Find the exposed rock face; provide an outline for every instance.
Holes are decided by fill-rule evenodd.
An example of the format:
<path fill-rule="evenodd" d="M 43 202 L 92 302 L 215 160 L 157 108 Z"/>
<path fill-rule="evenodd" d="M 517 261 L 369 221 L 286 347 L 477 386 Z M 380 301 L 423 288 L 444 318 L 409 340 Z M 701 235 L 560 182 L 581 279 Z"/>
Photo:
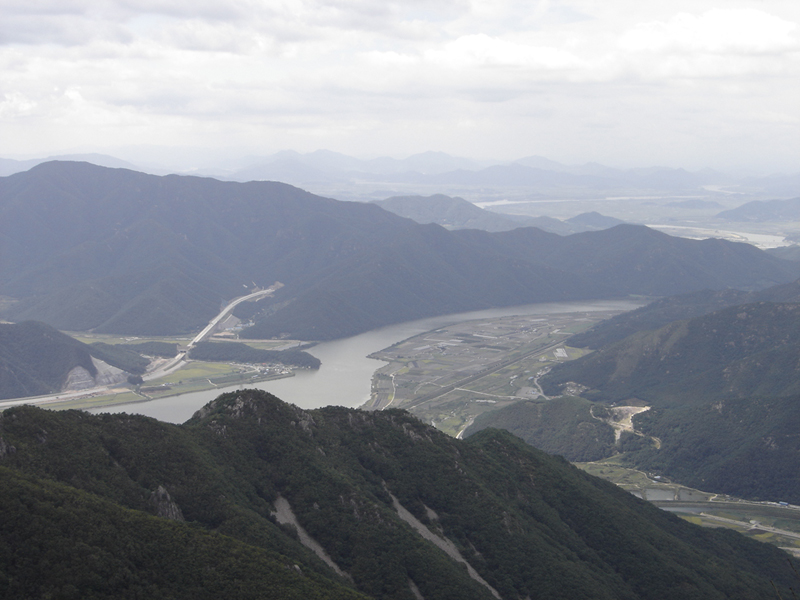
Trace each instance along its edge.
<path fill-rule="evenodd" d="M 332 569 L 339 575 L 353 581 L 349 574 L 343 571 L 333 560 L 321 545 L 313 538 L 308 533 L 299 523 L 288 501 L 283 496 L 278 496 L 274 502 L 275 510 L 272 514 L 279 523 L 292 525 L 296 529 L 300 542 L 311 550 Z"/>
<path fill-rule="evenodd" d="M 8 454 L 12 454 L 16 452 L 16 448 L 14 446 L 10 445 L 0 436 L 0 459 L 4 457 Z"/>
<path fill-rule="evenodd" d="M 108 364 L 101 360 L 92 357 L 92 361 L 97 370 L 97 374 L 94 378 L 85 367 L 78 366 L 74 367 L 69 373 L 66 381 L 61 391 L 76 391 L 93 388 L 92 387 L 114 385 L 126 381 L 128 374 L 124 371 Z"/>
<path fill-rule="evenodd" d="M 67 379 L 61 391 L 74 391 L 88 389 L 95 387 L 95 380 L 85 368 L 80 366 L 75 366 L 68 374 Z"/>
<path fill-rule="evenodd" d="M 113 385 L 127 380 L 128 373 L 116 367 L 111 366 L 103 361 L 92 357 L 92 360 L 97 370 L 95 381 L 97 385 Z"/>
<path fill-rule="evenodd" d="M 453 559 L 465 566 L 470 577 L 488 589 L 495 598 L 500 599 L 500 594 L 488 583 L 483 579 L 466 559 L 462 555 L 458 549 L 452 541 L 446 537 L 441 537 L 433 532 L 404 507 L 402 505 L 396 497 L 387 490 L 391 498 L 394 507 L 400 518 L 410 525 L 422 537 L 435 545 Z M 426 507 L 426 511 L 429 511 L 435 515 L 437 513 Z"/>
<path fill-rule="evenodd" d="M 166 488 L 160 485 L 151 495 L 150 502 L 156 506 L 156 514 L 160 517 L 183 522 L 185 520 L 181 510 L 178 506 L 172 499 Z"/>

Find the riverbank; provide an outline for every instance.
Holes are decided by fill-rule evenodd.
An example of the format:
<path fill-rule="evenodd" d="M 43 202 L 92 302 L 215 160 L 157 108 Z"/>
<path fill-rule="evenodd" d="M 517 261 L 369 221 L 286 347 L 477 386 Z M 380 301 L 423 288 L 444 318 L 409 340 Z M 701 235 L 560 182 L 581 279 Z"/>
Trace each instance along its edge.
<path fill-rule="evenodd" d="M 535 304 L 467 312 L 428 318 L 389 326 L 347 338 L 318 344 L 306 350 L 321 361 L 320 370 L 297 370 L 294 377 L 254 383 L 248 385 L 268 392 L 303 409 L 311 409 L 334 405 L 354 408 L 363 406 L 369 401 L 372 390 L 372 379 L 375 371 L 387 362 L 368 357 L 373 354 L 410 337 L 452 324 L 470 320 L 499 318 L 517 315 L 541 316 L 585 312 L 621 312 L 637 308 L 646 302 L 638 299 Z M 235 385 L 227 388 L 186 394 L 179 397 L 164 397 L 155 401 L 116 405 L 101 409 L 93 408 L 90 412 L 128 412 L 142 414 L 173 423 L 182 423 L 193 415 L 195 411 L 223 392 L 236 389 Z"/>
<path fill-rule="evenodd" d="M 223 363 L 211 363 L 198 369 L 192 362 L 193 371 L 209 371 L 213 374 L 197 377 L 186 377 L 169 382 L 160 380 L 147 382 L 143 385 L 96 389 L 60 393 L 46 396 L 19 398 L 0 403 L 0 410 L 22 404 L 34 405 L 53 410 L 67 410 L 71 409 L 90 410 L 133 405 L 200 392 L 215 390 L 223 391 L 228 388 L 246 385 L 250 386 L 260 383 L 294 377 L 294 371 L 274 373 L 261 373 L 256 370 L 249 370 L 241 373 L 214 375 L 213 371 L 230 371 L 229 366 Z M 173 378 L 181 373 L 177 372 L 172 374 Z"/>

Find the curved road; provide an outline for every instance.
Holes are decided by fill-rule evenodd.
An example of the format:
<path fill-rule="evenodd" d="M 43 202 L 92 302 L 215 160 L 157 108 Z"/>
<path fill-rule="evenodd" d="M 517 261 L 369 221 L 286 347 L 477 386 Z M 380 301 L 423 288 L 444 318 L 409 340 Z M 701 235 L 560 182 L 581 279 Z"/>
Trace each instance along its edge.
<path fill-rule="evenodd" d="M 269 288 L 237 298 L 228 303 L 188 345 L 186 351 L 181 351 L 172 359 L 164 365 L 143 376 L 143 380 L 147 381 L 157 379 L 173 372 L 182 366 L 186 360 L 188 353 L 188 349 L 210 336 L 214 329 L 235 307 L 243 302 L 254 300 L 271 294 L 275 291 L 283 287 L 283 284 L 277 282 Z"/>

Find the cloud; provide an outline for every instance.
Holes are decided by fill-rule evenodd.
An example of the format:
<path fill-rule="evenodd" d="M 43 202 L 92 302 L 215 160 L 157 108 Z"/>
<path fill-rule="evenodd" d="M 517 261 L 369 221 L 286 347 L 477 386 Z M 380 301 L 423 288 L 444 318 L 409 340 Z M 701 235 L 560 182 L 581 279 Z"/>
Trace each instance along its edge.
<path fill-rule="evenodd" d="M 713 9 L 698 15 L 680 13 L 665 21 L 653 21 L 639 24 L 619 37 L 620 63 L 645 80 L 685 78 L 740 78 L 752 75 L 758 77 L 787 74 L 800 67 L 800 45 L 796 35 L 798 24 L 755 9 Z"/>
<path fill-rule="evenodd" d="M 3 98 L 0 102 L 0 117 L 17 117 L 30 114 L 36 108 L 36 103 L 27 98 L 22 94 L 17 92 L 3 94 Z"/>
<path fill-rule="evenodd" d="M 631 52 L 707 53 L 720 54 L 760 54 L 782 52 L 798 49 L 798 40 L 792 35 L 797 29 L 797 24 L 756 9 L 712 9 L 700 15 L 681 13 L 665 22 L 654 21 L 640 24 L 623 35 L 620 40 L 620 47 Z"/>
<path fill-rule="evenodd" d="M 560 48 L 543 46 L 534 46 L 496 38 L 483 34 L 463 36 L 446 44 L 443 47 L 426 52 L 426 59 L 435 64 L 450 68 L 489 67 L 507 67 L 523 69 L 564 70 L 585 67 L 586 63 L 571 53 Z"/>
<path fill-rule="evenodd" d="M 131 144 L 153 136 L 194 139 L 195 132 L 212 132 L 236 146 L 254 139 L 289 145 L 292 141 L 347 151 L 370 143 L 411 150 L 474 148 L 480 153 L 496 147 L 511 155 L 547 153 L 536 144 L 560 145 L 562 158 L 570 149 L 601 148 L 605 137 L 617 133 L 633 149 L 638 131 L 648 131 L 644 144 L 660 135 L 665 147 L 684 126 L 683 143 L 693 131 L 713 136 L 734 126 L 724 122 L 763 123 L 766 132 L 781 126 L 800 135 L 792 116 L 800 100 L 799 4 L 794 0 L 732 0 L 720 9 L 716 0 L 675 0 L 669 3 L 643 3 L 639 0 L 387 0 L 38 0 L 3 0 L 0 13 L 0 123 L 9 134 L 0 143 L 0 153 L 20 144 L 57 139 L 110 139 L 130 136 Z"/>

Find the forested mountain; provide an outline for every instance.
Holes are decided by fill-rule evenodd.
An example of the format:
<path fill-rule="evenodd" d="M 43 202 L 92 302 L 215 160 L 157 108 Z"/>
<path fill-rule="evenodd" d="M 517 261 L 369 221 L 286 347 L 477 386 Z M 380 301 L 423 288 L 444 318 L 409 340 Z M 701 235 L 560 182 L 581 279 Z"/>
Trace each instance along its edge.
<path fill-rule="evenodd" d="M 78 367 L 83 368 L 88 376 L 94 378 L 98 376 L 98 368 L 93 358 L 125 372 L 125 374 L 143 374 L 150 361 L 133 350 L 99 343 L 89 345 L 80 342 L 44 323 L 30 321 L 17 324 L 0 324 L 0 399 L 42 395 L 62 390 L 70 373 Z M 118 380 L 124 380 L 126 376 L 120 376 Z"/>
<path fill-rule="evenodd" d="M 60 390 L 66 380 L 68 373 L 77 366 L 81 366 L 92 375 L 96 375 L 97 371 L 91 357 L 89 347 L 45 324 L 33 322 L 26 322 L 18 324 L 0 324 L 0 399 L 41 395 Z"/>
<path fill-rule="evenodd" d="M 304 339 L 327 339 L 346 336 L 390 323 L 445 313 L 534 302 L 614 297 L 629 294 L 666 295 L 709 287 L 755 289 L 796 279 L 800 265 L 777 259 L 744 244 L 673 238 L 636 225 L 563 237 L 530 228 L 495 234 L 472 231 L 449 232 L 435 225 L 419 225 L 371 205 L 324 199 L 283 184 L 268 182 L 233 183 L 194 177 L 161 177 L 81 163 L 50 162 L 0 180 L 0 295 L 18 299 L 6 316 L 12 320 L 39 319 L 61 329 L 136 334 L 167 334 L 199 329 L 228 301 L 255 285 L 266 287 L 279 280 L 286 286 L 254 306 L 240 305 L 236 310 L 250 312 L 258 324 L 247 333 L 252 337 L 284 335 Z"/>
<path fill-rule="evenodd" d="M 430 600 L 509 599 L 760 599 L 788 593 L 794 577 L 782 551 L 728 531 L 701 529 L 522 443 L 508 433 L 489 429 L 465 441 L 454 440 L 398 409 L 370 413 L 334 407 L 305 412 L 256 389 L 224 394 L 180 427 L 126 414 L 92 416 L 77 411 L 51 412 L 29 407 L 11 408 L 0 416 L 0 496 L 3 518 L 0 522 L 0 589 L 5 597 L 61 596 L 116 598 L 145 593 L 152 597 L 355 598 L 359 592 L 376 599 Z M 307 548 L 317 543 L 316 555 Z"/>
<path fill-rule="evenodd" d="M 644 226 L 623 224 L 605 230 L 581 233 L 569 236 L 536 235 L 534 229 L 521 229 L 493 234 L 468 230 L 453 232 L 457 236 L 485 248 L 519 260 L 535 260 L 556 269 L 588 279 L 600 289 L 609 286 L 625 293 L 664 296 L 705 289 L 723 289 L 730 288 L 756 290 L 791 281 L 796 278 L 782 279 L 781 273 L 792 273 L 795 268 L 787 261 L 774 264 L 760 262 L 765 253 L 747 244 L 730 243 L 719 239 L 694 240 L 672 237 Z"/>
<path fill-rule="evenodd" d="M 488 427 L 504 427 L 536 446 L 575 460 L 596 460 L 620 453 L 633 466 L 662 474 L 693 487 L 755 499 L 800 503 L 800 464 L 796 459 L 800 446 L 797 430 L 800 425 L 800 303 L 780 302 L 797 298 L 798 282 L 755 293 L 704 293 L 663 300 L 617 321 L 617 326 L 597 328 L 600 335 L 574 336 L 592 339 L 615 338 L 622 329 L 642 329 L 576 360 L 558 365 L 538 380 L 546 394 L 554 396 L 565 391 L 583 396 L 558 398 L 546 403 L 527 401 L 479 416 L 466 435 Z M 638 434 L 626 432 L 615 442 L 609 423 L 609 407 L 627 405 L 652 407 L 632 418 Z M 646 327 L 659 319 L 754 297 L 770 298 L 776 302 L 760 302 L 730 306 L 698 317 L 675 321 L 653 330 Z"/>
<path fill-rule="evenodd" d="M 731 307 L 687 321 L 677 321 L 654 331 L 642 331 L 576 360 L 559 365 L 540 380 L 546 393 L 553 394 L 566 382 L 573 381 L 589 388 L 585 397 L 611 403 L 637 398 L 655 406 L 705 403 L 722 398 L 742 398 L 758 396 L 776 397 L 800 394 L 800 304 L 764 302 Z"/>
<path fill-rule="evenodd" d="M 706 290 L 662 298 L 638 309 L 618 315 L 610 319 L 600 322 L 589 330 L 571 337 L 570 344 L 575 347 L 598 348 L 618 341 L 639 331 L 654 330 L 675 321 L 699 317 L 728 307 L 757 302 L 800 302 L 800 280 L 790 283 L 771 287 L 755 292 L 746 292 L 734 289 L 718 290 Z"/>

